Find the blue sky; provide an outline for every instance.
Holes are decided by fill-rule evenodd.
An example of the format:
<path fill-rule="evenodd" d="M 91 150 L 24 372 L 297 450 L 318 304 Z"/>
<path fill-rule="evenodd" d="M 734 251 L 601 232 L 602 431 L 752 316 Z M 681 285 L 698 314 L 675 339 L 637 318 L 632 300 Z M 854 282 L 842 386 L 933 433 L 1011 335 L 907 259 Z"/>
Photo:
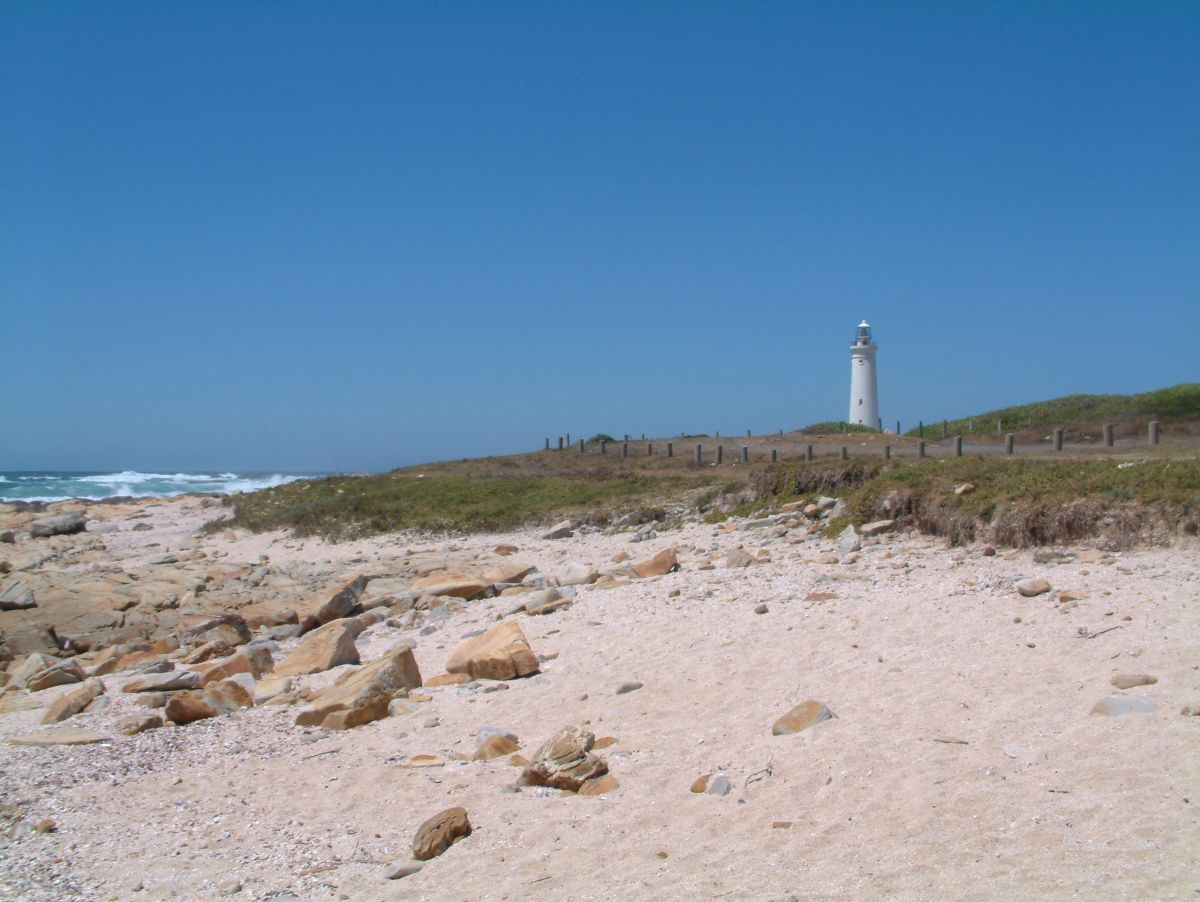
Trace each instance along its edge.
<path fill-rule="evenodd" d="M 865 316 L 876 326 L 882 418 L 904 424 L 1072 393 L 1140 391 L 1200 378 L 1200 5 L 1193 3 L 91 3 L 0 5 L 0 327 L 4 350 L 0 468 L 357 470 L 534 448 L 557 434 L 771 431 L 846 416 L 852 329 Z"/>

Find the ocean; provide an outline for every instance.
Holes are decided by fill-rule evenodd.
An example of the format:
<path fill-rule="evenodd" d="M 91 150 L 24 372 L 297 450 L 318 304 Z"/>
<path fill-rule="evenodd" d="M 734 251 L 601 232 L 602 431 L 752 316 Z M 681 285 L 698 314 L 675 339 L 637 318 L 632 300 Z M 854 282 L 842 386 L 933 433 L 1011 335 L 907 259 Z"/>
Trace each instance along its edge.
<path fill-rule="evenodd" d="M 149 473 L 134 471 L 107 472 L 45 471 L 0 471 L 0 501 L 50 502 L 71 499 L 100 500 L 115 497 L 167 497 L 196 492 L 227 494 L 246 492 L 283 484 L 319 474 L 207 472 Z"/>

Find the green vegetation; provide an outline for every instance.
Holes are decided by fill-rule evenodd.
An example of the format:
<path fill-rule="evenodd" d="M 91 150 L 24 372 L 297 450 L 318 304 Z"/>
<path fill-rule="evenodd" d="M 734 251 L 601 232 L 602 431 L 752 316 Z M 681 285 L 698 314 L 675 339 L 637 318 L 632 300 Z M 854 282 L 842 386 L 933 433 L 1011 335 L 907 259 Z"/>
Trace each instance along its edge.
<path fill-rule="evenodd" d="M 760 498 L 732 512 L 742 516 L 762 507 L 762 496 L 769 496 L 779 503 L 812 499 L 821 494 L 839 497 L 847 503 L 849 514 L 831 527 L 894 518 L 930 534 L 945 535 L 953 541 L 972 540 L 983 525 L 990 523 L 997 543 L 1021 546 L 1067 541 L 1101 533 L 1116 521 L 1120 528 L 1133 529 L 1152 514 L 1174 520 L 1171 526 L 1193 534 L 1200 523 L 1200 461 L 1193 459 L 1131 461 L 1103 460 L 1058 460 L 967 457 L 941 460 L 868 461 L 832 465 L 829 461 L 771 467 L 759 475 Z M 976 488 L 959 496 L 954 489 L 967 482 Z"/>
<path fill-rule="evenodd" d="M 259 531 L 286 529 L 299 536 L 316 535 L 337 541 L 407 529 L 424 529 L 467 533 L 511 529 L 539 520 L 578 516 L 602 523 L 611 515 L 658 505 L 720 482 L 717 477 L 628 476 L 614 479 L 558 479 L 532 476 L 506 477 L 437 476 L 424 478 L 406 473 L 397 472 L 373 476 L 350 476 L 301 481 L 224 499 L 234 518 L 208 524 L 210 530 L 232 527 Z"/>
<path fill-rule="evenodd" d="M 1156 418 L 1163 422 L 1200 420 L 1200 383 L 1185 383 L 1155 391 L 1131 395 L 1072 395 L 1046 401 L 1004 408 L 950 421 L 948 425 L 950 434 L 964 434 L 973 431 L 984 433 L 994 432 L 998 420 L 1002 431 L 1015 431 L 1028 428 L 1063 427 L 1081 423 L 1100 424 L 1106 422 L 1117 423 L 1133 419 L 1146 420 Z M 941 423 L 941 419 L 925 421 L 927 437 L 931 437 Z M 916 437 L 919 429 L 911 429 L 905 434 Z"/>
<path fill-rule="evenodd" d="M 801 434 L 812 435 L 823 435 L 849 433 L 877 433 L 878 429 L 859 424 L 851 424 L 839 421 L 825 421 L 805 426 L 798 430 Z"/>
<path fill-rule="evenodd" d="M 617 441 L 614 437 L 606 433 L 599 433 L 586 440 L 588 445 L 595 445 L 602 442 L 613 443 Z"/>

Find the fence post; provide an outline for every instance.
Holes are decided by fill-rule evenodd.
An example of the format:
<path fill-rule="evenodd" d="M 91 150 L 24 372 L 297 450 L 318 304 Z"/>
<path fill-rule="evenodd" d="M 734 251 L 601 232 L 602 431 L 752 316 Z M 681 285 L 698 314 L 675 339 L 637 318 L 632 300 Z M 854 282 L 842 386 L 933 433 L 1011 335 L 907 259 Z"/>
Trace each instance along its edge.
<path fill-rule="evenodd" d="M 842 460 L 849 460 L 848 448 L 847 446 L 842 446 L 840 455 Z"/>
<path fill-rule="evenodd" d="M 918 442 L 918 457 L 923 459 L 926 455 L 926 443 L 922 440 Z"/>
<path fill-rule="evenodd" d="M 948 421 L 944 419 L 943 424 L 943 439 L 948 438 Z"/>
<path fill-rule="evenodd" d="M 747 429 L 746 433 L 746 437 L 749 438 L 751 437 L 751 430 L 749 429 Z"/>
<path fill-rule="evenodd" d="M 960 457 L 964 454 L 962 450 L 963 444 L 962 435 L 955 436 L 954 448 L 956 457 Z"/>
<path fill-rule="evenodd" d="M 622 447 L 622 458 L 628 458 L 628 454 L 629 448 L 628 442 L 623 442 Z"/>
<path fill-rule="evenodd" d="M 585 440 L 580 438 L 578 442 L 579 450 L 581 454 L 585 453 Z"/>
<path fill-rule="evenodd" d="M 1061 452 L 1063 448 L 1063 440 L 1064 430 L 1061 428 L 1055 428 L 1053 432 L 1053 439 L 1054 451 Z"/>
<path fill-rule="evenodd" d="M 652 443 L 647 443 L 647 456 L 653 456 L 653 447 Z"/>
<path fill-rule="evenodd" d="M 558 436 L 558 451 L 562 451 L 564 447 L 564 443 L 563 436 Z"/>
<path fill-rule="evenodd" d="M 695 447 L 695 462 L 697 466 L 701 465 L 702 461 L 702 445 L 698 443 Z"/>
<path fill-rule="evenodd" d="M 771 449 L 771 463 L 778 463 L 778 449 Z"/>
<path fill-rule="evenodd" d="M 1009 432 L 1005 437 L 1005 453 L 1009 455 L 1014 454 L 1015 448 L 1015 434 Z"/>
<path fill-rule="evenodd" d="M 545 437 L 545 450 L 548 451 L 550 450 L 550 441 L 549 437 Z"/>
<path fill-rule="evenodd" d="M 1114 443 L 1114 424 L 1105 424 L 1103 428 L 1104 432 L 1104 442 L 1107 447 L 1113 447 Z"/>
<path fill-rule="evenodd" d="M 884 455 L 885 460 L 890 460 L 892 457 L 892 446 L 890 444 L 886 445 L 885 444 Z"/>
<path fill-rule="evenodd" d="M 1159 421 L 1150 421 L 1148 429 L 1149 444 L 1159 444 L 1159 436 L 1160 426 Z"/>
<path fill-rule="evenodd" d="M 896 424 L 896 434 L 899 435 L 901 434 L 901 421 L 897 419 Z"/>
<path fill-rule="evenodd" d="M 601 440 L 600 444 L 600 448 L 601 454 L 606 454 L 606 448 L 607 440 Z"/>
<path fill-rule="evenodd" d="M 923 421 L 919 421 L 919 438 L 923 438 Z"/>
<path fill-rule="evenodd" d="M 571 439 L 570 434 L 568 431 L 565 435 L 566 441 L 566 446 L 570 447 L 571 443 Z"/>
<path fill-rule="evenodd" d="M 814 458 L 814 447 L 811 443 L 806 446 L 806 453 L 805 457 L 806 461 L 812 461 Z"/>
<path fill-rule="evenodd" d="M 668 458 L 673 457 L 673 443 L 669 442 L 667 444 L 667 454 Z"/>
<path fill-rule="evenodd" d="M 744 445 L 741 448 L 741 462 L 744 464 L 748 463 L 748 446 Z"/>
<path fill-rule="evenodd" d="M 723 461 L 723 445 L 718 445 L 716 449 L 716 462 L 719 466 Z"/>

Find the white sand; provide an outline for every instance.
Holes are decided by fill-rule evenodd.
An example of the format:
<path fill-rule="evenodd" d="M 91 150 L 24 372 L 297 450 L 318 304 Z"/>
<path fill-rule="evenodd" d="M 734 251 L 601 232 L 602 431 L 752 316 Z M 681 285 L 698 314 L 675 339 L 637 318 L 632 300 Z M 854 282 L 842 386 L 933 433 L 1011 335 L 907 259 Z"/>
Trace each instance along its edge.
<path fill-rule="evenodd" d="M 1200 718 L 1180 716 L 1182 705 L 1200 702 L 1200 576 L 1196 543 L 1116 554 L 1109 563 L 1034 564 L 1030 551 L 987 557 L 921 537 L 899 535 L 865 548 L 855 563 L 819 564 L 830 545 L 694 524 L 636 545 L 623 533 L 544 542 L 529 532 L 442 542 L 397 536 L 339 546 L 267 536 L 205 539 L 204 548 L 233 560 L 365 561 L 368 570 L 409 549 L 480 553 L 505 540 L 551 575 L 567 559 L 602 565 L 620 550 L 639 560 L 673 544 L 697 549 L 681 555 L 682 572 L 606 590 L 581 589 L 573 606 L 552 616 L 519 620 L 536 653 L 558 653 L 538 677 L 510 682 L 507 692 L 435 689 L 418 712 L 341 733 L 293 727 L 295 708 L 267 707 L 93 746 L 44 749 L 0 747 L 0 801 L 18 805 L 29 819 L 54 818 L 58 831 L 0 845 L 0 896 L 7 898 L 209 899 L 232 880 L 243 886 L 236 898 L 266 899 L 287 891 L 302 899 L 973 898 L 1195 899 L 1200 887 Z M 474 751 L 477 728 L 496 725 L 519 735 L 524 755 L 568 722 L 618 740 L 602 752 L 621 787 L 604 798 L 565 796 L 545 788 L 503 792 L 521 773 L 502 759 L 482 764 L 449 759 Z M 379 625 L 359 638 L 364 661 L 413 636 L 422 675 L 435 676 L 463 633 L 490 625 L 514 600 L 473 601 L 430 636 Z M 410 878 L 386 881 L 384 863 L 407 855 L 420 822 L 452 804 L 466 807 L 475 832 Z M 154 531 L 106 536 L 111 553 L 133 561 L 141 546 L 188 536 L 203 517 L 176 504 L 155 507 Z M 773 721 L 809 697 L 826 703 L 838 717 L 793 736 L 771 736 Z M 740 545 L 768 547 L 774 561 L 742 570 L 696 570 L 709 554 Z M 1087 595 L 1064 614 L 1051 596 L 1021 599 L 1012 582 L 1030 575 Z M 1158 710 L 1116 718 L 1089 715 L 1094 702 L 1109 695 L 1151 698 Z M 147 711 L 114 690 L 122 678 L 112 676 L 109 709 L 69 721 L 103 731 L 121 714 Z M 728 774 L 735 789 L 726 797 L 691 794 L 691 781 L 705 773 Z M 35 729 L 39 710 L 0 716 L 0 738 Z M 1154 674 L 1159 682 L 1122 693 L 1108 684 L 1115 672 Z M 417 753 L 443 756 L 441 768 L 405 767 Z M 645 688 L 617 697 L 614 687 L 631 678 Z M 835 592 L 833 601 L 804 601 L 809 592 Z M 1093 640 L 1078 635 L 1118 626 Z"/>

